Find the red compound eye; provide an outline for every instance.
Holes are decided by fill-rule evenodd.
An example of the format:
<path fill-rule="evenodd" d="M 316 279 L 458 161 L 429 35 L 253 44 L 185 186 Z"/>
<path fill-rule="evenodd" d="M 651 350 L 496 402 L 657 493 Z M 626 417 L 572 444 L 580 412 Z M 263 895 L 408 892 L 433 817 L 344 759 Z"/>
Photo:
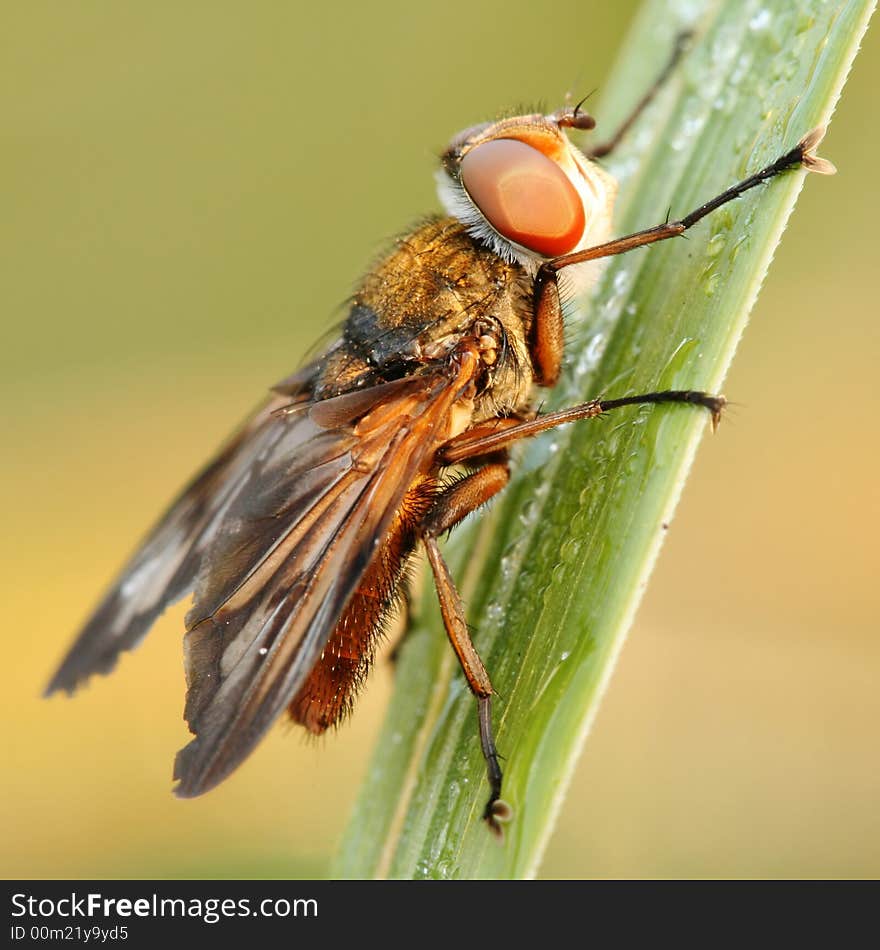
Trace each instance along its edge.
<path fill-rule="evenodd" d="M 538 150 L 520 141 L 511 139 L 496 139 L 478 145 L 466 154 L 461 163 L 461 180 L 471 198 L 488 221 L 501 235 L 545 257 L 554 257 L 571 251 L 579 242 L 583 234 L 585 223 L 583 203 L 577 191 L 560 167 Z"/>

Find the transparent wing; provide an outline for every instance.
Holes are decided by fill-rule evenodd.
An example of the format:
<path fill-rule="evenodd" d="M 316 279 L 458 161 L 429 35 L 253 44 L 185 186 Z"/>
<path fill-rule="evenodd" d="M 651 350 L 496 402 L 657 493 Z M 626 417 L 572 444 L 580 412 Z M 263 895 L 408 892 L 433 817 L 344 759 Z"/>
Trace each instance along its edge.
<path fill-rule="evenodd" d="M 276 437 L 252 468 L 250 478 L 224 512 L 225 525 L 205 553 L 185 641 L 188 688 L 186 717 L 196 738 L 179 753 L 175 764 L 176 794 L 186 797 L 203 793 L 226 777 L 246 756 L 303 685 L 387 533 L 405 495 L 419 475 L 433 471 L 436 448 L 450 436 L 451 411 L 469 380 L 445 366 L 434 372 L 330 399 L 278 422 Z"/>
<path fill-rule="evenodd" d="M 284 392 L 272 397 L 223 448 L 218 455 L 180 494 L 121 571 L 87 622 L 47 687 L 46 694 L 61 690 L 71 693 L 92 674 L 111 672 L 120 653 L 136 647 L 162 612 L 192 590 L 205 550 L 223 523 L 226 510 L 250 479 L 253 460 L 268 451 L 278 436 L 275 421 L 278 409 L 306 398 L 308 392 L 300 385 L 298 392 L 290 379 Z"/>

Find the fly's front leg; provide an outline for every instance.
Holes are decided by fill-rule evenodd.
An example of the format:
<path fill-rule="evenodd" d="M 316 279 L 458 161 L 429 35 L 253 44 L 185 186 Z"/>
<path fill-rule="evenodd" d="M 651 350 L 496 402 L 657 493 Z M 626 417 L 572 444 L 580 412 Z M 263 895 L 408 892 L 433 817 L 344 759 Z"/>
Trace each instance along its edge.
<path fill-rule="evenodd" d="M 546 262 L 538 270 L 534 285 L 534 300 L 536 323 L 547 322 L 547 328 L 536 327 L 533 333 L 536 340 L 553 340 L 561 325 L 561 306 L 558 293 L 557 274 L 566 267 L 627 252 L 636 248 L 679 236 L 715 210 L 761 184 L 789 170 L 800 168 L 820 174 L 835 174 L 835 167 L 829 162 L 812 153 L 824 137 L 825 127 L 818 127 L 806 135 L 796 146 L 756 173 L 737 183 L 680 219 L 645 229 L 591 248 L 575 251 Z M 538 383 L 549 386 L 558 377 L 559 365 L 554 366 L 550 360 L 545 367 L 539 354 Z"/>
<path fill-rule="evenodd" d="M 501 799 L 502 774 L 492 728 L 492 698 L 494 690 L 486 669 L 471 639 L 461 599 L 438 545 L 437 538 L 460 522 L 465 516 L 479 507 L 500 491 L 509 481 L 509 470 L 505 453 L 499 453 L 500 461 L 491 461 L 444 490 L 438 498 L 423 527 L 422 538 L 434 578 L 444 625 L 472 693 L 477 698 L 480 739 L 490 787 L 490 795 L 482 815 L 496 836 L 502 836 L 501 820 L 509 816 L 509 808 Z"/>

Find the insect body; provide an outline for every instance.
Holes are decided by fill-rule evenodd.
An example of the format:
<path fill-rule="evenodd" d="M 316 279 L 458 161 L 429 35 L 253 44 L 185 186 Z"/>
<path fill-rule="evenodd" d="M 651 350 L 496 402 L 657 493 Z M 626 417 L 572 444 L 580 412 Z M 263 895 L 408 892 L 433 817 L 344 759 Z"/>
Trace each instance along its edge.
<path fill-rule="evenodd" d="M 557 275 L 564 270 L 578 283 L 588 283 L 596 260 L 681 234 L 715 208 L 789 168 L 834 169 L 810 152 L 822 136 L 816 130 L 772 164 L 683 218 L 611 241 L 609 235 L 615 183 L 589 156 L 570 143 L 565 130 L 593 128 L 592 119 L 576 108 L 508 119 L 467 130 L 453 141 L 443 156 L 440 192 L 448 213 L 408 232 L 364 279 L 354 296 L 342 336 L 322 357 L 277 386 L 268 402 L 178 498 L 111 587 L 50 683 L 49 690 L 72 691 L 92 673 L 110 671 L 121 651 L 134 648 L 166 605 L 193 591 L 185 641 L 187 688 L 185 716 L 195 737 L 176 759 L 177 795 L 196 796 L 224 780 L 245 758 L 284 711 L 314 734 L 322 732 L 346 715 L 369 668 L 381 628 L 400 595 L 403 572 L 416 547 L 424 547 L 435 580 L 444 624 L 478 706 L 479 730 L 491 788 L 484 816 L 495 831 L 503 811 L 500 770 L 492 733 L 492 684 L 469 636 L 459 597 L 436 540 L 508 483 L 508 448 L 526 436 L 627 405 L 678 401 L 705 407 L 717 421 L 724 398 L 691 391 L 648 393 L 592 402 L 540 417 L 531 410 L 534 386 L 553 386 L 560 374 L 564 330 Z"/>

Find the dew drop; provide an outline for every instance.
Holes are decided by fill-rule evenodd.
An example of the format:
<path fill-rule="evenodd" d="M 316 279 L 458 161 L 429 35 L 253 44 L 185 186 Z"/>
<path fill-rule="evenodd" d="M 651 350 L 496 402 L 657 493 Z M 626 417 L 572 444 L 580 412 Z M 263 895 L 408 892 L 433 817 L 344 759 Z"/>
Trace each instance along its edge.
<path fill-rule="evenodd" d="M 618 270 L 613 279 L 613 289 L 619 293 L 625 291 L 629 278 L 629 272 L 625 267 Z"/>
<path fill-rule="evenodd" d="M 738 59 L 733 70 L 730 74 L 727 81 L 730 86 L 737 86 L 749 73 L 753 61 L 752 56 L 747 53 L 742 53 Z"/>
<path fill-rule="evenodd" d="M 447 810 L 451 811 L 454 807 L 460 795 L 461 791 L 460 784 L 454 780 L 449 785 L 447 799 Z"/>
<path fill-rule="evenodd" d="M 608 338 L 602 333 L 597 333 L 591 339 L 585 351 L 585 358 L 591 366 L 596 364 L 604 352 Z"/>
<path fill-rule="evenodd" d="M 768 28 L 772 20 L 772 15 L 770 10 L 766 8 L 762 8 L 753 15 L 749 22 L 749 29 L 755 32 L 763 32 Z"/>
<path fill-rule="evenodd" d="M 811 16 L 805 12 L 801 12 L 796 23 L 795 29 L 797 34 L 801 34 L 806 32 L 812 28 L 815 23 L 815 17 Z"/>
<path fill-rule="evenodd" d="M 713 297 L 721 281 L 721 276 L 717 273 L 711 273 L 704 282 L 703 287 L 704 292 L 707 297 Z"/>
<path fill-rule="evenodd" d="M 525 527 L 529 527 L 534 523 L 539 509 L 534 498 L 528 500 L 520 512 L 519 517 L 521 524 Z"/>
<path fill-rule="evenodd" d="M 706 121 L 706 115 L 703 111 L 698 112 L 692 104 L 688 109 L 686 106 L 686 113 L 676 133 L 670 141 L 671 148 L 676 151 L 682 151 L 690 147 L 697 136 L 701 131 Z"/>
<path fill-rule="evenodd" d="M 710 240 L 707 245 L 706 254 L 709 258 L 716 258 L 722 251 L 726 243 L 726 235 L 723 233 L 716 233 Z"/>
<path fill-rule="evenodd" d="M 561 562 L 567 564 L 575 562 L 578 558 L 581 548 L 581 541 L 572 538 L 562 544 L 559 554 Z"/>
<path fill-rule="evenodd" d="M 496 623 L 502 619 L 504 611 L 502 605 L 494 601 L 488 605 L 485 612 L 487 619 L 495 623 Z"/>

